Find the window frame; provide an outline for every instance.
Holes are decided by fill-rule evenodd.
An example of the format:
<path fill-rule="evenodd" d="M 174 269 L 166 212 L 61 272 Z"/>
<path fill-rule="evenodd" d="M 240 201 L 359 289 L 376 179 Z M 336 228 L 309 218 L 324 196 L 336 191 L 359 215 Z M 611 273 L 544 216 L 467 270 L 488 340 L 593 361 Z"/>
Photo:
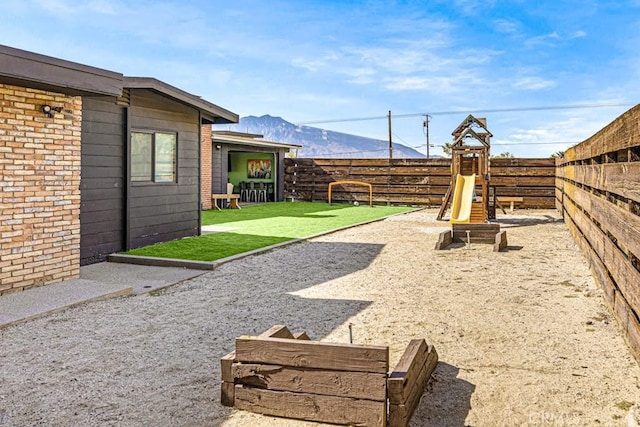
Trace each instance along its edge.
<path fill-rule="evenodd" d="M 130 146 L 129 153 L 129 180 L 130 184 L 135 186 L 152 185 L 178 185 L 178 163 L 179 141 L 179 135 L 177 131 L 169 130 L 145 129 L 131 129 L 129 137 L 129 142 Z M 132 174 L 133 166 L 133 138 L 134 134 L 140 134 L 151 135 L 150 154 L 151 161 L 150 170 L 150 179 L 140 180 L 135 180 Z M 157 180 L 157 146 L 156 142 L 158 134 L 171 135 L 174 137 L 174 156 L 173 171 L 174 179 L 170 181 Z"/>

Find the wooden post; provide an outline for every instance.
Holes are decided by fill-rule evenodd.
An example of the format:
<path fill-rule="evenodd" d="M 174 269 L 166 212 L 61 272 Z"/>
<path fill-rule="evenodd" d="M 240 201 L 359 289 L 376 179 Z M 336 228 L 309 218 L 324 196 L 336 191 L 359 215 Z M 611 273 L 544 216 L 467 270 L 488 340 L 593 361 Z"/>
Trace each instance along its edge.
<path fill-rule="evenodd" d="M 495 252 L 499 252 L 506 248 L 507 248 L 507 234 L 506 230 L 503 230 L 496 234 L 494 246 L 493 251 Z"/>
<path fill-rule="evenodd" d="M 439 234 L 438 240 L 435 246 L 435 250 L 441 250 L 445 248 L 451 244 L 452 242 L 452 232 L 449 230 L 445 231 L 444 231 Z"/>
<path fill-rule="evenodd" d="M 387 388 L 389 403 L 389 415 L 386 426 L 393 427 L 407 427 L 414 412 L 420 402 L 421 397 L 438 362 L 438 355 L 433 346 L 427 345 L 424 339 L 411 341 L 394 369 L 389 375 L 387 382 Z"/>

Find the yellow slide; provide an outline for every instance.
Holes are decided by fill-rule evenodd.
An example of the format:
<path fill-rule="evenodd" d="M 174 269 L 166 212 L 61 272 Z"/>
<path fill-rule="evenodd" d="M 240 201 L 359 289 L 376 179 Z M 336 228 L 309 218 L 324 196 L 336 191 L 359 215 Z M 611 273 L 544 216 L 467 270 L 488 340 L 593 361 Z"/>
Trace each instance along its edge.
<path fill-rule="evenodd" d="M 473 200 L 473 196 L 475 188 L 475 174 L 468 176 L 458 174 L 456 178 L 456 182 L 454 190 L 450 223 L 470 223 L 471 209 Z"/>

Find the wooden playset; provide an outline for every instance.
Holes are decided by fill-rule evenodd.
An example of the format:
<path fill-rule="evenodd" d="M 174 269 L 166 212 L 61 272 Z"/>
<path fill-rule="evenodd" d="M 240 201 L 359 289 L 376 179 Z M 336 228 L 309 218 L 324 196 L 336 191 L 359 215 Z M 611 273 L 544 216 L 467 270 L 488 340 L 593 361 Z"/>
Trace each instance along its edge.
<path fill-rule="evenodd" d="M 412 340 L 393 371 L 389 372 L 389 347 L 331 343 L 313 341 L 304 333 L 292 334 L 285 326 L 277 325 L 258 336 L 243 336 L 236 339 L 235 351 L 221 358 L 221 401 L 223 405 L 267 415 L 343 425 L 372 426 L 407 426 L 415 409 L 438 362 L 438 356 L 433 346 L 427 345 L 424 339 Z"/>
<path fill-rule="evenodd" d="M 500 232 L 500 224 L 488 222 L 495 217 L 496 197 L 490 185 L 490 138 L 493 136 L 486 127 L 486 119 L 469 115 L 453 132 L 451 175 L 451 183 L 448 189 L 436 219 L 442 220 L 447 210 L 451 208 L 450 221 L 453 230 L 441 233 L 435 249 L 443 249 L 452 242 L 477 243 L 494 243 L 494 251 L 502 250 L 507 245 L 506 232 Z"/>

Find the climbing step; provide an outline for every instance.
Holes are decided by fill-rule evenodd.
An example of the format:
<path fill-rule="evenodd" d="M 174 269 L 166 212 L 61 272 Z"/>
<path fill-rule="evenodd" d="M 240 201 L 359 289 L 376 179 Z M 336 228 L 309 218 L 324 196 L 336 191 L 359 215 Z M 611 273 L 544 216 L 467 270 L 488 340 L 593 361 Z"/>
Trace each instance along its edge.
<path fill-rule="evenodd" d="M 474 202 L 471 207 L 470 220 L 471 223 L 481 223 L 486 221 L 483 204 L 482 203 Z"/>

